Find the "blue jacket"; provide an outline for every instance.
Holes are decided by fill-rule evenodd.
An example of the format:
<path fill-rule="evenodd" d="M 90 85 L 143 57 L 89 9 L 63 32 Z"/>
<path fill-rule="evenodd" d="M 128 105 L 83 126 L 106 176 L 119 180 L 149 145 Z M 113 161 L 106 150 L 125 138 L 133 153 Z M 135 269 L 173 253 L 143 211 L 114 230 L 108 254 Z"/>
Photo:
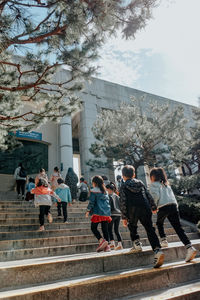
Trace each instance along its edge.
<path fill-rule="evenodd" d="M 89 199 L 89 203 L 87 209 L 90 213 L 90 215 L 109 216 L 111 215 L 110 205 L 109 202 L 109 198 L 108 194 L 103 194 L 100 190 L 100 189 L 96 187 L 92 189 L 91 190 L 91 191 Z"/>
<path fill-rule="evenodd" d="M 59 197 L 61 200 L 61 202 L 72 202 L 71 193 L 69 187 L 65 184 L 64 183 L 57 186 L 59 187 L 55 190 L 55 192 Z"/>

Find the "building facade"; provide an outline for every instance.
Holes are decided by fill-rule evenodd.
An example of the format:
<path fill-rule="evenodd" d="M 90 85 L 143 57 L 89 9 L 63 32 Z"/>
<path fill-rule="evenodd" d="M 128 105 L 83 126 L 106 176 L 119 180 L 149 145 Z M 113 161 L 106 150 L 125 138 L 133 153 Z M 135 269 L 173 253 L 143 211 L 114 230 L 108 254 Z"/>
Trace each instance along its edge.
<path fill-rule="evenodd" d="M 19 162 L 23 162 L 29 174 L 35 175 L 41 167 L 47 170 L 48 175 L 52 174 L 54 166 L 58 166 L 61 171 L 64 178 L 69 167 L 73 167 L 80 177 L 82 175 L 88 180 L 96 173 L 103 175 L 104 174 L 113 179 L 114 175 L 112 171 L 106 169 L 91 171 L 87 163 L 90 159 L 94 158 L 89 149 L 91 145 L 95 141 L 91 129 L 97 117 L 98 112 L 102 109 L 117 109 L 121 102 L 129 103 L 131 95 L 137 98 L 144 98 L 142 110 L 151 101 L 156 101 L 162 104 L 169 104 L 171 108 L 181 103 L 138 90 L 95 78 L 93 78 L 91 84 L 86 84 L 85 90 L 80 95 L 83 102 L 82 109 L 76 113 L 71 117 L 67 116 L 63 118 L 59 124 L 53 123 L 48 123 L 30 133 L 16 132 L 16 137 L 25 145 L 11 153 L 0 153 L 0 177 L 1 179 L 0 190 L 7 190 L 13 188 L 14 183 L 13 178 L 13 173 Z M 188 120 L 192 120 L 192 106 L 183 104 L 185 110 L 185 114 Z M 68 76 L 67 71 L 63 70 L 57 74 L 58 78 L 63 79 Z M 140 177 L 144 176 L 143 170 L 141 170 Z"/>

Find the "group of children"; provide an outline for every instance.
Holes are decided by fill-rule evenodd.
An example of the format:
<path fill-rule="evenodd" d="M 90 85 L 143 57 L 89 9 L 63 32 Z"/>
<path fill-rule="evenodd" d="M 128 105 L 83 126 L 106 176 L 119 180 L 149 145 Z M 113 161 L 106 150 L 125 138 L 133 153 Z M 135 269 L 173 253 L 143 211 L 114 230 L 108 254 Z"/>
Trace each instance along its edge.
<path fill-rule="evenodd" d="M 135 252 L 142 251 L 142 246 L 137 229 L 138 225 L 138 220 L 142 224 L 147 234 L 148 239 L 154 253 L 154 267 L 158 268 L 164 263 L 164 254 L 161 248 L 169 246 L 164 231 L 164 221 L 167 217 L 180 239 L 186 247 L 187 251 L 185 261 L 189 262 L 196 256 L 197 250 L 191 244 L 181 225 L 180 220 L 177 202 L 173 192 L 168 182 L 164 169 L 160 168 L 153 168 L 150 173 L 151 184 L 149 193 L 142 181 L 135 179 L 135 168 L 127 164 L 122 170 L 122 175 L 123 179 L 120 185 L 119 196 L 117 195 L 115 186 L 112 182 L 105 186 L 102 176 L 94 176 L 92 180 L 93 187 L 90 192 L 89 203 L 87 208 L 86 217 L 91 216 L 91 229 L 93 233 L 98 240 L 99 244 L 96 250 L 97 252 L 123 249 L 122 244 L 121 236 L 119 232 L 120 216 L 122 216 L 122 221 L 124 226 L 129 228 L 131 238 L 133 245 L 130 251 Z M 153 226 L 152 219 L 152 213 L 157 214 L 157 223 L 158 230 L 161 240 L 161 244 Z M 117 247 L 115 247 L 112 230 L 113 224 L 118 241 Z M 103 237 L 98 229 L 99 223 L 101 225 Z"/>
<path fill-rule="evenodd" d="M 67 205 L 71 205 L 72 200 L 70 191 L 69 187 L 65 184 L 63 178 L 62 180 L 60 172 L 57 166 L 56 168 L 55 166 L 54 171 L 49 181 L 46 173 L 44 169 L 41 169 L 39 173 L 34 180 L 33 178 L 29 178 L 29 182 L 26 187 L 27 189 L 26 200 L 28 201 L 34 199 L 34 203 L 36 207 L 39 207 L 39 220 L 40 224 L 39 231 L 45 231 L 44 224 L 44 217 L 46 214 L 49 223 L 53 223 L 53 218 L 50 210 L 54 201 L 56 203 L 59 218 L 62 218 L 61 213 L 61 208 L 63 213 L 64 223 L 68 223 L 67 218 Z"/>
<path fill-rule="evenodd" d="M 122 250 L 123 248 L 121 235 L 119 231 L 120 220 L 122 216 L 123 226 L 129 228 L 132 245 L 131 252 L 137 252 L 142 251 L 142 246 L 137 229 L 139 220 L 145 230 L 150 244 L 154 253 L 154 267 L 158 268 L 164 263 L 164 254 L 161 248 L 169 246 L 164 229 L 164 221 L 167 218 L 185 246 L 187 251 L 185 261 L 191 261 L 196 255 L 197 251 L 192 245 L 181 225 L 180 220 L 177 202 L 174 194 L 170 186 L 164 169 L 160 168 L 153 168 L 150 173 L 151 184 L 149 192 L 142 181 L 135 178 L 135 170 L 133 166 L 127 165 L 122 170 L 122 179 L 119 185 L 120 188 L 118 192 L 115 184 L 100 176 L 94 176 L 92 179 L 92 189 L 90 190 L 89 201 L 86 213 L 86 217 L 91 216 L 91 230 L 99 243 L 96 252 L 104 251 L 107 252 L 113 249 L 118 250 Z M 34 195 L 34 200 L 35 206 L 39 206 L 40 212 L 39 216 L 40 226 L 40 231 L 45 230 L 44 225 L 44 216 L 46 215 L 50 224 L 53 220 L 50 210 L 52 203 L 52 198 L 56 202 L 58 211 L 58 217 L 61 217 L 61 207 L 63 212 L 64 223 L 67 223 L 67 204 L 71 205 L 72 199 L 69 187 L 64 182 L 57 167 L 56 167 L 49 183 L 44 169 L 41 169 L 35 180 L 35 187 L 33 181 L 29 179 L 28 191 L 30 195 Z M 80 191 L 79 201 L 86 201 L 88 194 L 88 187 L 83 178 L 81 178 L 79 187 Z M 160 241 L 153 226 L 152 219 L 152 213 L 157 215 L 157 220 L 156 224 L 159 231 Z M 113 226 L 119 244 L 115 245 L 113 233 Z M 98 224 L 101 224 L 102 235 L 98 229 Z"/>

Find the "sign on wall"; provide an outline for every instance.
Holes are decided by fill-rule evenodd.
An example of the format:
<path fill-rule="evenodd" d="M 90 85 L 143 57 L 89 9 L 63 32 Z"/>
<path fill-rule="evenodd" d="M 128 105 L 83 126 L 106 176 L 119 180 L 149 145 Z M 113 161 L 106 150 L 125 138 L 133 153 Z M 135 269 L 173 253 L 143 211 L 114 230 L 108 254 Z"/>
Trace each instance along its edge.
<path fill-rule="evenodd" d="M 17 136 L 15 137 L 23 138 L 27 138 L 37 140 L 42 140 L 42 133 L 36 132 L 35 131 L 27 132 L 20 131 L 18 130 L 15 135 Z"/>

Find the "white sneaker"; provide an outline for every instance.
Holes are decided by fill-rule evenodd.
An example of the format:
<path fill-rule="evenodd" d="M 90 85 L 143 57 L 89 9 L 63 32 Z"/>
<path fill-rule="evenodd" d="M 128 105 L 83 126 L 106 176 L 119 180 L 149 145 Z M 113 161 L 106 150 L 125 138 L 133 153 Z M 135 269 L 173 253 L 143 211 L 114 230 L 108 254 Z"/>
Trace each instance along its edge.
<path fill-rule="evenodd" d="M 164 254 L 161 249 L 157 249 L 156 251 L 155 249 L 154 262 L 154 268 L 159 268 L 164 262 Z"/>
<path fill-rule="evenodd" d="M 17 199 L 20 199 L 21 195 L 22 194 L 18 194 Z"/>
<path fill-rule="evenodd" d="M 44 226 L 40 226 L 39 231 L 44 231 L 45 230 Z"/>
<path fill-rule="evenodd" d="M 49 223 L 52 223 L 53 222 L 53 218 L 51 214 L 52 213 L 48 213 L 47 219 Z"/>
<path fill-rule="evenodd" d="M 142 250 L 142 244 L 139 240 L 135 240 L 134 242 L 133 240 L 133 246 L 130 250 L 130 252 L 141 252 Z"/>
<path fill-rule="evenodd" d="M 187 251 L 187 252 L 186 256 L 185 261 L 188 262 L 194 259 L 197 253 L 197 250 L 193 247 L 192 246 L 188 248 Z"/>
<path fill-rule="evenodd" d="M 161 247 L 164 248 L 168 247 L 168 242 L 166 238 L 163 238 L 161 241 Z"/>
<path fill-rule="evenodd" d="M 123 248 L 122 243 L 120 242 L 118 242 L 118 244 L 115 248 L 115 250 L 122 250 Z"/>
<path fill-rule="evenodd" d="M 116 242 L 112 241 L 111 242 L 109 245 L 111 250 L 114 250 L 115 248 L 115 243 Z"/>

